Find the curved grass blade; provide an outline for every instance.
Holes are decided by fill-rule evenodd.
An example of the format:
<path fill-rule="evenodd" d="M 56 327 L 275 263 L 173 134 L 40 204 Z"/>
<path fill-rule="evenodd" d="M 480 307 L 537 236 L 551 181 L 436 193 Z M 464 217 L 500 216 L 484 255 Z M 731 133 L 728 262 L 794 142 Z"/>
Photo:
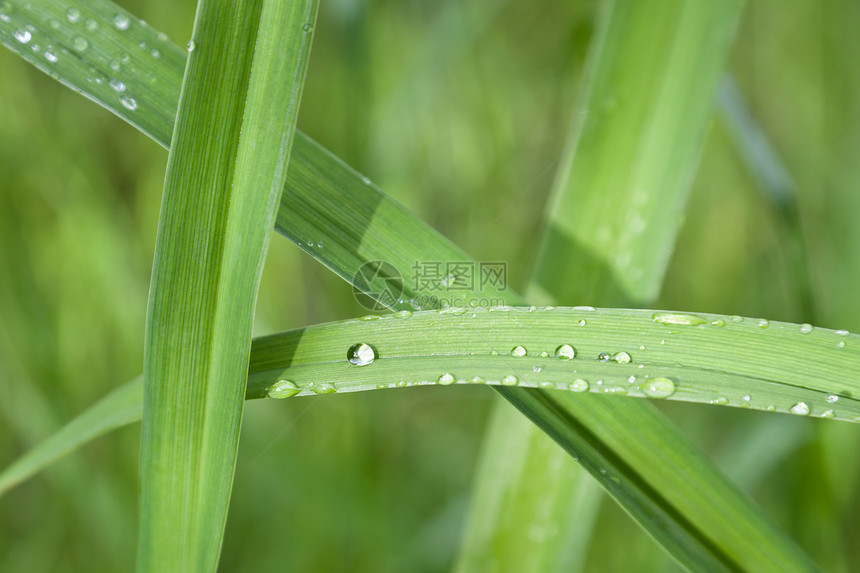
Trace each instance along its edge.
<path fill-rule="evenodd" d="M 237 454 L 255 300 L 285 175 L 307 62 L 317 1 L 283 2 L 200 0 L 197 11 L 192 42 L 196 45 L 187 64 L 167 167 L 149 299 L 144 365 L 144 401 L 141 446 L 141 502 L 137 567 L 139 571 L 215 571 L 220 553 Z"/>

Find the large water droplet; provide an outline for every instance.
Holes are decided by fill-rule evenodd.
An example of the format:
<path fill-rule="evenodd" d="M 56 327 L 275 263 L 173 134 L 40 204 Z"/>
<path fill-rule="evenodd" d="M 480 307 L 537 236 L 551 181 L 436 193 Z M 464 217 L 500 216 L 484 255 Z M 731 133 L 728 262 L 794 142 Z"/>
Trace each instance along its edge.
<path fill-rule="evenodd" d="M 807 415 L 810 413 L 810 409 L 808 405 L 804 402 L 798 402 L 790 408 L 790 413 L 798 415 Z"/>
<path fill-rule="evenodd" d="M 506 386 L 516 386 L 519 382 L 517 376 L 513 375 L 506 375 L 501 380 L 501 385 Z"/>
<path fill-rule="evenodd" d="M 25 29 L 16 29 L 13 33 L 13 35 L 17 41 L 23 44 L 29 43 L 32 37 L 31 33 Z"/>
<path fill-rule="evenodd" d="M 441 385 L 450 385 L 454 383 L 456 379 L 453 375 L 449 373 L 445 373 L 438 378 L 438 383 Z"/>
<path fill-rule="evenodd" d="M 611 358 L 617 363 L 622 364 L 626 364 L 631 362 L 632 360 L 631 356 L 626 352 L 622 351 L 614 354 Z"/>
<path fill-rule="evenodd" d="M 113 19 L 113 24 L 116 29 L 123 31 L 128 29 L 130 25 L 131 21 L 125 14 L 117 13 Z"/>
<path fill-rule="evenodd" d="M 66 17 L 70 22 L 74 23 L 78 22 L 81 16 L 80 10 L 73 8 L 69 8 L 66 13 Z"/>
<path fill-rule="evenodd" d="M 555 351 L 555 356 L 558 358 L 567 360 L 575 358 L 575 350 L 570 344 L 564 344 L 557 347 Z"/>
<path fill-rule="evenodd" d="M 279 380 L 268 388 L 267 394 L 270 398 L 279 399 L 288 398 L 300 392 L 300 390 L 296 385 L 296 384 L 289 380 Z"/>
<path fill-rule="evenodd" d="M 189 53 L 193 52 L 196 48 L 196 44 L 194 40 L 189 40 L 186 45 L 186 51 Z"/>
<path fill-rule="evenodd" d="M 669 326 L 677 325 L 682 326 L 694 326 L 707 323 L 708 321 L 702 317 L 690 314 L 674 313 L 655 313 L 652 317 L 653 321 Z"/>
<path fill-rule="evenodd" d="M 518 345 L 511 350 L 511 355 L 515 357 L 521 357 L 526 356 L 527 352 L 527 351 L 524 346 Z"/>
<path fill-rule="evenodd" d="M 803 334 L 807 334 L 812 332 L 813 331 L 813 327 L 811 324 L 805 323 L 801 325 L 800 326 L 800 332 Z"/>
<path fill-rule="evenodd" d="M 648 380 L 646 383 L 640 386 L 643 393 L 647 396 L 653 398 L 666 398 L 674 394 L 676 388 L 675 384 L 671 379 L 664 377 L 657 377 Z"/>
<path fill-rule="evenodd" d="M 359 343 L 350 347 L 347 354 L 347 357 L 350 363 L 358 366 L 362 366 L 370 364 L 378 357 L 376 350 L 371 345 L 364 343 Z"/>
<path fill-rule="evenodd" d="M 575 392 L 584 392 L 589 390 L 590 384 L 585 380 L 580 378 L 575 380 L 569 385 L 569 389 Z"/>
<path fill-rule="evenodd" d="M 137 109 L 138 105 L 135 99 L 127 96 L 120 97 L 121 104 L 128 110 L 133 111 Z"/>

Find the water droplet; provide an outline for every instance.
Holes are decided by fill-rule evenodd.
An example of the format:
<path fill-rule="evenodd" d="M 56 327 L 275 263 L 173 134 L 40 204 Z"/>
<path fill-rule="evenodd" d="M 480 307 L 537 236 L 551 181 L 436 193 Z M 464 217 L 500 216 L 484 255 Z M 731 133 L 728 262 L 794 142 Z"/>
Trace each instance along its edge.
<path fill-rule="evenodd" d="M 120 97 L 121 104 L 128 110 L 133 111 L 137 109 L 138 105 L 135 99 L 127 96 Z"/>
<path fill-rule="evenodd" d="M 367 185 L 371 185 L 372 182 L 370 178 L 366 176 L 362 175 L 361 177 L 363 184 Z"/>
<path fill-rule="evenodd" d="M 307 23 L 303 25 L 303 31 L 306 32 L 306 33 L 311 31 L 312 29 L 312 28 L 311 24 Z"/>
<path fill-rule="evenodd" d="M 109 84 L 111 88 L 120 93 L 126 91 L 126 85 L 121 80 L 115 79 L 110 79 Z"/>
<path fill-rule="evenodd" d="M 472 382 L 470 383 L 481 384 L 485 384 L 487 380 L 480 376 L 474 376 L 470 381 Z"/>
<path fill-rule="evenodd" d="M 773 405 L 767 405 L 765 408 L 766 411 L 770 411 L 771 412 L 776 411 L 776 407 Z"/>
<path fill-rule="evenodd" d="M 813 331 L 813 327 L 811 324 L 805 323 L 801 325 L 800 326 L 800 332 L 803 334 L 807 334 L 812 332 Z"/>
<path fill-rule="evenodd" d="M 129 54 L 125 53 L 124 53 L 120 55 L 120 60 L 122 64 L 127 64 L 130 62 L 130 58 Z"/>
<path fill-rule="evenodd" d="M 380 318 L 379 316 L 375 315 L 367 315 L 360 317 L 359 320 L 366 321 L 379 320 Z"/>
<path fill-rule="evenodd" d="M 744 319 L 743 318 L 743 317 L 736 315 L 735 315 L 731 317 L 731 321 L 735 323 L 742 323 Z"/>
<path fill-rule="evenodd" d="M 501 380 L 501 385 L 506 386 L 516 386 L 519 382 L 517 376 L 511 375 L 506 375 Z"/>
<path fill-rule="evenodd" d="M 56 29 L 55 30 L 60 28 L 60 23 L 59 21 L 55 19 L 51 19 L 50 21 L 49 19 L 49 25 L 52 29 Z"/>
<path fill-rule="evenodd" d="M 581 319 L 578 323 L 578 325 L 582 327 L 586 326 L 587 322 L 585 319 Z"/>
<path fill-rule="evenodd" d="M 334 385 L 329 383 L 323 383 L 316 385 L 311 385 L 311 389 L 314 393 L 319 394 L 327 394 L 334 393 L 337 391 Z"/>
<path fill-rule="evenodd" d="M 748 394 L 742 396 L 742 400 L 745 402 L 750 402 L 751 400 L 751 396 Z"/>
<path fill-rule="evenodd" d="M 112 60 L 109 64 L 110 68 L 115 71 L 119 71 L 121 67 L 120 62 L 115 60 Z"/>
<path fill-rule="evenodd" d="M 768 328 L 769 324 L 769 321 L 765 319 L 760 319 L 758 322 L 758 326 L 761 328 L 765 329 Z"/>
<path fill-rule="evenodd" d="M 844 341 L 841 341 L 837 343 L 837 348 L 844 348 L 846 344 L 845 343 Z"/>
<path fill-rule="evenodd" d="M 602 352 L 598 354 L 598 360 L 603 363 L 607 362 L 610 360 L 610 356 L 608 353 Z"/>
<path fill-rule="evenodd" d="M 655 313 L 652 317 L 653 321 L 669 326 L 694 326 L 704 324 L 708 321 L 700 316 L 690 314 L 674 313 Z"/>
<path fill-rule="evenodd" d="M 270 398 L 279 399 L 287 398 L 293 396 L 301 391 L 296 385 L 295 383 L 289 380 L 279 380 L 268 388 L 267 394 Z"/>
<path fill-rule="evenodd" d="M 94 31 L 98 29 L 98 23 L 94 20 L 90 19 L 86 19 L 85 25 L 86 29 L 90 31 Z"/>
<path fill-rule="evenodd" d="M 835 417 L 835 413 L 833 409 L 829 409 L 821 413 L 820 417 L 823 418 L 831 418 Z"/>
<path fill-rule="evenodd" d="M 160 54 L 159 50 L 155 49 L 152 49 L 150 52 L 151 56 L 156 59 L 159 59 L 161 54 Z"/>
<path fill-rule="evenodd" d="M 570 384 L 569 389 L 575 392 L 584 392 L 589 390 L 590 384 L 585 380 L 580 378 L 575 380 Z"/>
<path fill-rule="evenodd" d="M 371 345 L 364 343 L 359 343 L 350 347 L 347 354 L 347 357 L 350 363 L 359 366 L 367 365 L 373 363 L 378 356 L 377 352 Z"/>
<path fill-rule="evenodd" d="M 542 371 L 542 367 L 538 365 L 535 365 L 533 368 L 533 372 L 535 373 L 539 373 Z"/>
<path fill-rule="evenodd" d="M 840 336 L 847 336 L 849 335 L 849 331 L 848 330 L 840 329 L 841 330 L 836 330 L 835 333 L 836 334 Z"/>
<path fill-rule="evenodd" d="M 725 321 L 722 319 L 715 319 L 709 324 L 716 326 L 721 327 L 725 326 Z"/>
<path fill-rule="evenodd" d="M 790 408 L 790 413 L 798 415 L 807 415 L 810 413 L 810 409 L 808 405 L 804 402 L 798 402 Z"/>
<path fill-rule="evenodd" d="M 831 393 L 827 395 L 825 399 L 826 399 L 827 402 L 832 404 L 837 402 L 839 400 L 839 396 L 836 394 Z"/>
<path fill-rule="evenodd" d="M 527 351 L 523 346 L 519 345 L 516 345 L 511 351 L 511 355 L 515 357 L 521 357 L 526 356 L 527 352 Z"/>
<path fill-rule="evenodd" d="M 626 388 L 617 386 L 606 386 L 601 389 L 602 392 L 606 393 L 622 395 L 627 395 L 628 391 Z"/>
<path fill-rule="evenodd" d="M 44 53 L 44 57 L 50 62 L 55 64 L 58 60 L 58 55 L 53 51 L 52 47 L 49 46 Z"/>
<path fill-rule="evenodd" d="M 438 378 L 438 383 L 441 385 L 450 385 L 454 383 L 456 379 L 453 375 L 449 373 L 445 373 Z"/>
<path fill-rule="evenodd" d="M 8 2 L 2 1 L 4 2 L 0 2 L 0 20 L 7 23 L 11 20 L 10 16 L 13 12 L 12 6 Z"/>
<path fill-rule="evenodd" d="M 617 363 L 622 364 L 626 364 L 631 362 L 632 360 L 631 356 L 626 352 L 622 351 L 614 354 L 611 358 Z"/>
<path fill-rule="evenodd" d="M 25 29 L 16 29 L 13 33 L 13 35 L 17 41 L 23 44 L 29 43 L 32 37 L 31 33 Z"/>
<path fill-rule="evenodd" d="M 649 380 L 643 385 L 640 386 L 643 394 L 651 398 L 666 398 L 674 394 L 676 388 L 675 384 L 671 379 L 664 377 L 657 377 Z"/>
<path fill-rule="evenodd" d="M 70 22 L 75 23 L 79 21 L 81 14 L 79 10 L 75 8 L 69 8 L 66 13 L 66 17 Z"/>
<path fill-rule="evenodd" d="M 396 383 L 397 387 L 404 387 L 408 386 L 408 383 L 405 381 L 400 381 Z"/>
<path fill-rule="evenodd" d="M 564 344 L 557 347 L 555 351 L 555 356 L 560 359 L 569 360 L 575 358 L 575 350 L 570 344 Z"/>
<path fill-rule="evenodd" d="M 554 383 L 545 381 L 538 384 L 539 388 L 546 389 L 555 389 L 556 387 Z"/>
<path fill-rule="evenodd" d="M 726 397 L 718 397 L 714 399 L 713 399 L 708 402 L 709 404 L 720 405 L 726 405 L 730 402 L 729 401 Z"/>
<path fill-rule="evenodd" d="M 130 25 L 131 21 L 125 14 L 117 13 L 113 19 L 113 24 L 116 29 L 123 31 L 128 29 Z"/>
<path fill-rule="evenodd" d="M 88 44 L 87 40 L 79 36 L 75 36 L 72 41 L 73 48 L 77 51 L 82 52 L 88 48 Z"/>
<path fill-rule="evenodd" d="M 394 315 L 395 317 L 400 318 L 410 318 L 413 316 L 413 312 L 408 310 L 400 310 L 402 311 L 397 311 Z"/>
<path fill-rule="evenodd" d="M 186 45 L 186 51 L 189 53 L 193 52 L 196 48 L 196 44 L 194 40 L 189 40 Z"/>

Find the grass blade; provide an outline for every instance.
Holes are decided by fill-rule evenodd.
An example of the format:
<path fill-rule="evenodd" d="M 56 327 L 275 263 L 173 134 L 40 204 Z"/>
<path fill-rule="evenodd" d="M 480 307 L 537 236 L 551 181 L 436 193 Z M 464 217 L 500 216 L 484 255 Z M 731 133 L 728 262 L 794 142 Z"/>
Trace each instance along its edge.
<path fill-rule="evenodd" d="M 192 46 L 197 46 L 189 57 L 168 162 L 150 294 L 144 365 L 144 400 L 141 448 L 141 501 L 138 567 L 139 571 L 216 570 L 235 468 L 255 300 L 286 169 L 310 45 L 317 4 L 313 1 L 289 3 L 201 1 L 198 5 Z"/>

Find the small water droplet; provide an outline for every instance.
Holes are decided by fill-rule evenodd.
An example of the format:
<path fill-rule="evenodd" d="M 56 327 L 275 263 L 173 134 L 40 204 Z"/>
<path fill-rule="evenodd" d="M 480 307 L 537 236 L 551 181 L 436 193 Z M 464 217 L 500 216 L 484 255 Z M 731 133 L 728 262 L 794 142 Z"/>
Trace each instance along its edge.
<path fill-rule="evenodd" d="M 125 15 L 117 12 L 113 19 L 113 24 L 115 28 L 121 31 L 127 30 L 129 27 L 131 22 L 129 18 Z"/>
<path fill-rule="evenodd" d="M 44 57 L 50 62 L 55 64 L 58 60 L 58 55 L 53 51 L 52 47 L 49 46 L 44 53 Z"/>
<path fill-rule="evenodd" d="M 90 31 L 94 31 L 98 29 L 98 24 L 95 20 L 91 19 L 87 19 L 85 23 L 85 25 L 86 29 Z"/>
<path fill-rule="evenodd" d="M 580 319 L 578 323 L 579 326 L 582 327 L 586 326 L 587 322 L 585 319 Z"/>
<path fill-rule="evenodd" d="M 651 398 L 666 398 L 674 394 L 676 388 L 675 384 L 671 379 L 664 377 L 657 377 L 648 380 L 646 383 L 640 386 L 642 393 Z"/>
<path fill-rule="evenodd" d="M 840 329 L 841 330 L 836 330 L 835 333 L 836 334 L 840 336 L 847 336 L 849 335 L 849 331 L 848 330 Z"/>
<path fill-rule="evenodd" d="M 538 365 L 535 365 L 533 368 L 533 372 L 535 373 L 539 373 L 542 371 L 542 367 Z"/>
<path fill-rule="evenodd" d="M 600 352 L 598 356 L 598 360 L 603 363 L 608 362 L 611 358 L 609 354 L 604 352 Z"/>
<path fill-rule="evenodd" d="M 486 383 L 486 379 L 480 376 L 474 376 L 470 381 L 472 382 L 470 383 L 480 384 L 484 384 Z"/>
<path fill-rule="evenodd" d="M 303 25 L 303 31 L 306 32 L 306 33 L 311 31 L 312 29 L 312 28 L 311 24 L 307 23 Z"/>
<path fill-rule="evenodd" d="M 594 311 L 597 309 L 595 307 L 591 306 L 576 306 L 572 307 L 572 310 L 577 311 L 584 311 L 589 312 Z"/>
<path fill-rule="evenodd" d="M 121 69 L 121 65 L 119 61 L 113 60 L 109 63 L 110 68 L 115 71 L 119 71 Z"/>
<path fill-rule="evenodd" d="M 126 91 L 126 85 L 121 80 L 115 79 L 110 79 L 109 84 L 111 88 L 120 93 Z"/>
<path fill-rule="evenodd" d="M 617 386 L 605 386 L 600 390 L 605 393 L 621 395 L 627 395 L 628 391 L 626 388 Z"/>
<path fill-rule="evenodd" d="M 584 392 L 589 390 L 590 384 L 585 380 L 581 378 L 575 380 L 569 385 L 569 389 L 575 392 Z"/>
<path fill-rule="evenodd" d="M 138 105 L 135 99 L 127 96 L 120 97 L 121 104 L 128 110 L 133 111 L 137 109 Z"/>
<path fill-rule="evenodd" d="M 79 21 L 81 14 L 79 10 L 75 8 L 69 8 L 66 13 L 66 17 L 70 22 L 75 23 Z"/>
<path fill-rule="evenodd" d="M 811 324 L 805 323 L 801 325 L 800 326 L 800 332 L 803 334 L 807 334 L 812 332 L 813 331 L 813 327 Z"/>
<path fill-rule="evenodd" d="M 405 381 L 400 381 L 396 383 L 397 387 L 404 387 L 408 386 L 408 383 Z"/>
<path fill-rule="evenodd" d="M 49 19 L 49 25 L 52 29 L 56 29 L 55 30 L 60 28 L 60 23 L 59 21 L 55 19 L 51 19 L 50 21 Z"/>
<path fill-rule="evenodd" d="M 370 178 L 366 176 L 362 175 L 361 178 L 363 184 L 368 185 L 368 186 L 372 184 L 372 182 Z"/>
<path fill-rule="evenodd" d="M 832 393 L 827 395 L 825 399 L 826 399 L 827 402 L 832 404 L 837 402 L 839 400 L 839 396 L 836 394 Z"/>
<path fill-rule="evenodd" d="M 408 310 L 403 310 L 395 312 L 394 316 L 398 318 L 410 318 L 413 316 L 413 312 Z"/>
<path fill-rule="evenodd" d="M 758 326 L 761 328 L 765 329 L 768 328 L 769 324 L 769 321 L 765 319 L 760 319 L 758 322 Z"/>
<path fill-rule="evenodd" d="M 438 383 L 441 385 L 450 385 L 454 383 L 456 379 L 453 375 L 449 373 L 445 373 L 438 378 Z"/>
<path fill-rule="evenodd" d="M 31 33 L 25 29 L 16 29 L 13 33 L 13 35 L 17 41 L 23 44 L 29 43 L 32 37 Z"/>
<path fill-rule="evenodd" d="M 334 393 L 337 391 L 334 385 L 329 383 L 323 383 L 317 384 L 311 386 L 312 391 L 317 394 L 327 394 Z"/>
<path fill-rule="evenodd" d="M 611 358 L 617 363 L 622 364 L 626 364 L 632 362 L 632 357 L 626 352 L 622 351 L 614 354 Z"/>
<path fill-rule="evenodd" d="M 725 326 L 725 320 L 721 319 L 714 319 L 710 324 L 714 326 L 721 327 Z"/>
<path fill-rule="evenodd" d="M 378 356 L 376 350 L 371 345 L 364 343 L 359 343 L 350 347 L 347 354 L 347 357 L 350 363 L 359 366 L 370 365 Z"/>
<path fill-rule="evenodd" d="M 517 376 L 513 375 L 506 375 L 501 380 L 501 385 L 506 386 L 516 386 L 519 382 Z"/>
<path fill-rule="evenodd" d="M 835 417 L 835 413 L 833 409 L 829 409 L 825 411 L 819 416 L 822 418 L 831 418 Z"/>
<path fill-rule="evenodd" d="M 656 313 L 652 315 L 652 321 L 669 326 L 694 326 L 707 323 L 707 320 L 701 317 L 692 314 L 672 313 Z"/>
<path fill-rule="evenodd" d="M 7 23 L 11 21 L 10 15 L 14 12 L 12 7 L 7 1 L 2 1 L 0 4 L 0 20 Z"/>
<path fill-rule="evenodd" d="M 300 390 L 295 383 L 289 380 L 279 380 L 269 387 L 266 394 L 271 398 L 280 399 L 291 397 L 300 392 Z"/>
<path fill-rule="evenodd" d="M 186 45 L 186 51 L 189 53 L 193 52 L 196 48 L 196 44 L 194 40 L 189 40 Z"/>
<path fill-rule="evenodd" d="M 526 356 L 527 352 L 527 351 L 524 346 L 518 345 L 511 350 L 511 355 L 515 357 L 521 357 Z"/>
<path fill-rule="evenodd" d="M 124 53 L 120 55 L 120 60 L 122 64 L 127 64 L 130 62 L 130 58 L 129 54 L 125 53 Z"/>
<path fill-rule="evenodd" d="M 88 44 L 87 40 L 79 36 L 75 36 L 72 41 L 73 48 L 77 51 L 82 52 L 88 48 Z"/>
<path fill-rule="evenodd" d="M 729 401 L 726 397 L 718 397 L 714 399 L 713 399 L 708 402 L 709 404 L 720 405 L 726 405 L 730 402 Z"/>
<path fill-rule="evenodd" d="M 748 394 L 744 395 L 743 395 L 741 399 L 745 402 L 750 402 L 751 400 L 751 396 Z"/>
<path fill-rule="evenodd" d="M 837 344 L 837 348 L 844 348 L 846 345 L 845 341 L 839 341 Z"/>
<path fill-rule="evenodd" d="M 156 59 L 159 59 L 161 54 L 160 55 L 160 51 L 156 49 L 152 49 L 150 52 L 151 56 Z"/>
<path fill-rule="evenodd" d="M 808 405 L 804 402 L 798 402 L 790 408 L 790 413 L 798 415 L 807 415 L 810 413 L 810 409 Z"/>
<path fill-rule="evenodd" d="M 544 382 L 540 382 L 538 385 L 539 388 L 546 389 L 555 389 L 556 387 L 554 383 L 545 381 Z"/>
<path fill-rule="evenodd" d="M 731 321 L 735 323 L 741 323 L 744 321 L 743 317 L 736 315 L 735 315 L 731 317 Z"/>
<path fill-rule="evenodd" d="M 555 356 L 560 359 L 569 360 L 575 358 L 575 349 L 571 345 L 567 344 L 562 344 L 556 348 L 555 352 Z"/>

